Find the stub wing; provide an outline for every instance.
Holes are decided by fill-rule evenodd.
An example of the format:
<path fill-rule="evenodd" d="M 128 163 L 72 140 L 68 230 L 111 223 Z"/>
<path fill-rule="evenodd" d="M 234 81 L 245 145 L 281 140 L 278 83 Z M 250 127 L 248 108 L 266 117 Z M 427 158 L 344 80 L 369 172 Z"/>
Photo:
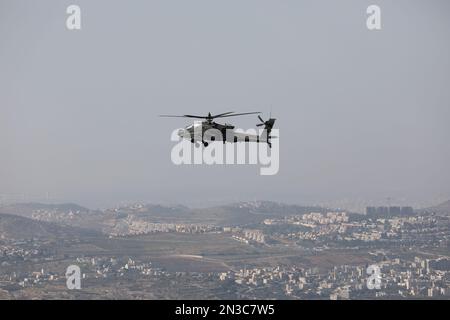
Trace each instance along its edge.
<path fill-rule="evenodd" d="M 263 135 L 260 136 L 253 134 L 238 132 L 234 132 L 233 131 L 232 136 L 233 134 L 232 141 L 234 140 L 234 142 L 266 142 L 267 140 L 267 136 L 263 134 Z"/>

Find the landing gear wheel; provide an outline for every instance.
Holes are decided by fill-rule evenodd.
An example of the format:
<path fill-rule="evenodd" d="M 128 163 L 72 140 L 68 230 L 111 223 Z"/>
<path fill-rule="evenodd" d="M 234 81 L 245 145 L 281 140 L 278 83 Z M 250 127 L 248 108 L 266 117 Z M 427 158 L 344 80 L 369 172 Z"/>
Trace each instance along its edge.
<path fill-rule="evenodd" d="M 209 145 L 208 142 L 204 141 L 203 142 L 204 147 L 207 147 Z"/>

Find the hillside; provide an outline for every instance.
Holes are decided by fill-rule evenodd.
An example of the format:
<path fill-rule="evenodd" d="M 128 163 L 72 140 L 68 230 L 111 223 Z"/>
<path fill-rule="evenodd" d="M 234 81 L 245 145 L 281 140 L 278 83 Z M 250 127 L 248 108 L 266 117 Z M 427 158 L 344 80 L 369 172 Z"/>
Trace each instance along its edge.
<path fill-rule="evenodd" d="M 48 239 L 74 237 L 73 238 L 91 236 L 96 236 L 100 235 L 99 233 L 86 230 L 79 228 L 58 225 L 53 223 L 38 221 L 20 216 L 0 213 L 0 239 L 37 239 L 35 238 Z"/>
<path fill-rule="evenodd" d="M 258 201 L 254 202 L 242 202 L 229 205 L 198 209 L 192 209 L 192 218 L 202 221 L 223 226 L 230 225 L 243 225 L 262 222 L 264 219 L 271 218 L 277 218 L 285 216 L 303 214 L 313 212 L 327 212 L 327 209 L 319 207 L 292 205 L 267 201 Z"/>

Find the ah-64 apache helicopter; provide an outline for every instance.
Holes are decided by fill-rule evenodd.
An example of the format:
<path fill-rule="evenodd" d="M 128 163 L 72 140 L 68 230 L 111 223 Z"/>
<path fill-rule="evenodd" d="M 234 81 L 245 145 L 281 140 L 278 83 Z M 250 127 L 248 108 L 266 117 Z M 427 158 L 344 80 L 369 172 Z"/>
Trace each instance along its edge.
<path fill-rule="evenodd" d="M 161 115 L 161 117 L 180 117 L 187 118 L 204 119 L 177 131 L 179 136 L 184 139 L 188 139 L 198 147 L 200 146 L 199 142 L 203 143 L 206 148 L 210 142 L 222 140 L 224 142 L 255 142 L 259 143 L 262 142 L 267 143 L 271 148 L 271 138 L 277 138 L 270 136 L 270 134 L 276 119 L 270 117 L 266 122 L 258 115 L 258 119 L 262 122 L 255 125 L 258 127 L 264 126 L 264 129 L 260 135 L 236 131 L 235 126 L 226 123 L 222 124 L 216 123 L 213 119 L 253 114 L 259 114 L 262 112 L 251 112 L 241 113 L 228 112 L 220 114 L 212 115 L 209 112 L 207 116 L 187 115 L 183 115 L 179 116 L 175 115 Z M 220 131 L 220 135 L 216 133 Z"/>

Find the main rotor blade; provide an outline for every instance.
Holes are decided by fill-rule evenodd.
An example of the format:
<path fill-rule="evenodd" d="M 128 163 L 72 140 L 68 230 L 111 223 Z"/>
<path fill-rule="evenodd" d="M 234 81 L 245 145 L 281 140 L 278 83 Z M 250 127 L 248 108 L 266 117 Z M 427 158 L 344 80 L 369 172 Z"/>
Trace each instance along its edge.
<path fill-rule="evenodd" d="M 208 119 L 206 118 L 208 118 L 207 116 L 203 116 L 189 115 L 184 115 L 184 117 L 191 118 Z"/>
<path fill-rule="evenodd" d="M 252 114 L 259 114 L 262 112 L 255 112 L 239 113 L 235 114 L 234 112 L 228 112 L 220 114 L 216 115 L 206 116 L 188 115 L 190 114 L 184 115 L 160 115 L 160 117 L 174 117 L 189 118 L 206 119 L 210 119 L 219 118 L 236 116 Z"/>
<path fill-rule="evenodd" d="M 187 118 L 185 117 L 190 118 L 194 118 L 205 119 L 208 118 L 203 116 L 187 115 L 180 115 L 182 116 L 175 115 L 160 115 L 160 117 L 174 117 Z"/>
<path fill-rule="evenodd" d="M 261 116 L 258 115 L 259 120 L 263 123 L 264 123 L 264 121 L 261 117 Z"/>
<path fill-rule="evenodd" d="M 223 116 L 228 114 L 235 113 L 233 112 L 225 112 L 227 113 L 216 114 L 218 115 L 213 115 L 212 118 L 215 118 Z"/>
<path fill-rule="evenodd" d="M 248 112 L 246 113 L 242 113 L 232 114 L 221 116 L 216 117 L 218 118 L 228 117 L 237 116 L 243 115 L 254 114 L 259 114 L 262 112 Z"/>

